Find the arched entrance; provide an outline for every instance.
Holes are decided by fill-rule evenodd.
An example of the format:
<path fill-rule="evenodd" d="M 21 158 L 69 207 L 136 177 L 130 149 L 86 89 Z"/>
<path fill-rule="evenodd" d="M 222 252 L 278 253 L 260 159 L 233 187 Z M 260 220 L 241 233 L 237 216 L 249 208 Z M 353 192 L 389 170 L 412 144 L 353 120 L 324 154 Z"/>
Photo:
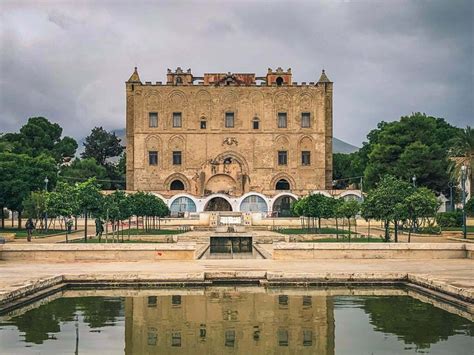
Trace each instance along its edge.
<path fill-rule="evenodd" d="M 278 217 L 290 217 L 291 215 L 291 204 L 297 200 L 293 197 L 289 195 L 283 195 L 279 197 L 278 197 L 273 204 L 273 213 Z"/>
<path fill-rule="evenodd" d="M 231 211 L 233 210 L 231 205 L 225 198 L 221 197 L 215 197 L 210 200 L 209 200 L 205 206 L 204 211 Z"/>

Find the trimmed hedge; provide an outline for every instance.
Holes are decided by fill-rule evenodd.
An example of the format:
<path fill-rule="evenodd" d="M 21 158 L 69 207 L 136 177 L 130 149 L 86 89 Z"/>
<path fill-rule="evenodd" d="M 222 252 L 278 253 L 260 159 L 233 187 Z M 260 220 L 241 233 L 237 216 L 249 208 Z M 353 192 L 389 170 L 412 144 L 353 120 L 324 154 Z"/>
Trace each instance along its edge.
<path fill-rule="evenodd" d="M 461 227 L 463 222 L 463 214 L 462 210 L 455 210 L 457 211 L 438 213 L 436 216 L 436 221 L 439 227 L 443 228 L 446 227 Z"/>

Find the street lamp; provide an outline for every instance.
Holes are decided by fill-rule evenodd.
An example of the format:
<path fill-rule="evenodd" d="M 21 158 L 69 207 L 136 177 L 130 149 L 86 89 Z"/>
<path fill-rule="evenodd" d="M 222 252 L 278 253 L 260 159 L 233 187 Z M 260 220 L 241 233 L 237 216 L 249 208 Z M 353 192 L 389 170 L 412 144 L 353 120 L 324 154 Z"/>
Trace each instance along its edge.
<path fill-rule="evenodd" d="M 414 174 L 412 178 L 413 186 L 414 187 L 416 187 L 416 179 L 417 179 L 415 175 Z"/>
<path fill-rule="evenodd" d="M 45 209 L 45 230 L 47 233 L 48 225 L 48 219 L 47 212 Z M 45 177 L 44 181 L 45 185 L 45 192 L 49 191 L 48 190 L 48 181 L 49 183 L 48 177 Z"/>
<path fill-rule="evenodd" d="M 462 197 L 463 217 L 463 238 L 465 239 L 467 238 L 466 221 L 466 211 L 465 207 L 466 201 L 466 191 L 465 186 L 467 175 L 467 168 L 464 164 L 461 168 L 461 175 L 462 193 Z"/>

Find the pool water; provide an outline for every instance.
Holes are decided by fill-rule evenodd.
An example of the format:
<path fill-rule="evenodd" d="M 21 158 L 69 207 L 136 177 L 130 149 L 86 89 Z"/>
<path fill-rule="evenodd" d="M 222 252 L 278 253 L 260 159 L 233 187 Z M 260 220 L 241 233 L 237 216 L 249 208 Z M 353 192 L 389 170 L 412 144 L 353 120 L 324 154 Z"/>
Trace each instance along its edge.
<path fill-rule="evenodd" d="M 68 290 L 22 308 L 0 316 L 0 354 L 177 354 L 382 354 L 472 354 L 474 347 L 474 327 L 471 315 L 402 289 L 365 290 L 317 289 L 290 288 L 286 289 L 265 289 L 257 287 L 213 287 L 204 289 L 116 290 Z"/>

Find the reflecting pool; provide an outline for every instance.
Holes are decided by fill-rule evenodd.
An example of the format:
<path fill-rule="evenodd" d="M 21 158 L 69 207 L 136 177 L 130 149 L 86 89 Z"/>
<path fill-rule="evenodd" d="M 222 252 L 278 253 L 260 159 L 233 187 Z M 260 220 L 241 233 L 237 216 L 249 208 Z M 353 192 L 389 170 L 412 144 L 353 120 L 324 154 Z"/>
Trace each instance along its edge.
<path fill-rule="evenodd" d="M 189 289 L 168 289 L 66 290 L 34 303 L 0 316 L 0 354 L 156 354 L 299 354 L 472 354 L 474 344 L 472 315 L 409 290 L 390 288 L 381 289 L 365 288 L 274 288 L 266 289 L 258 287 L 212 287 Z"/>

